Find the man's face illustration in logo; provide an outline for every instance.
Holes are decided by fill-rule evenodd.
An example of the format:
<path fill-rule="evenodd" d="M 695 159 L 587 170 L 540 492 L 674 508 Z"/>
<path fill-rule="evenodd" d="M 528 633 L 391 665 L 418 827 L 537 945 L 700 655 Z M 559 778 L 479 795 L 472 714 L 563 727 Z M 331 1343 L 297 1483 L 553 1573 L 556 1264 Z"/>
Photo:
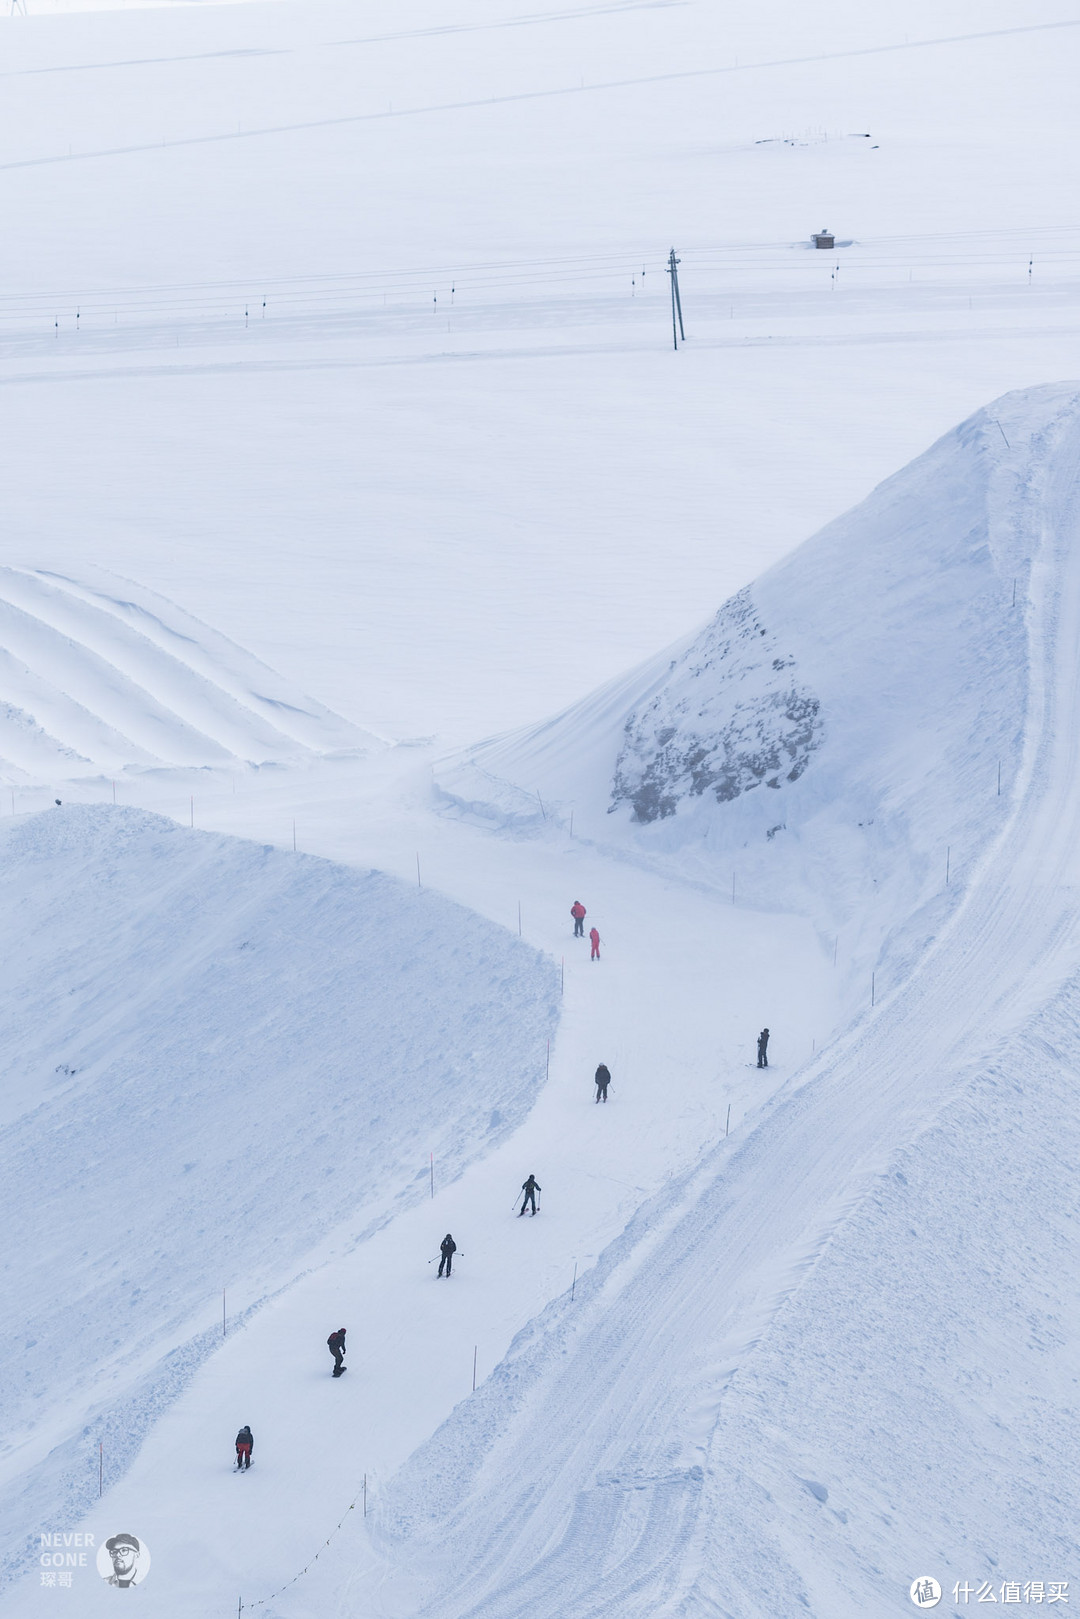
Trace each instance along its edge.
<path fill-rule="evenodd" d="M 113 1564 L 114 1576 L 118 1581 L 130 1582 L 133 1578 L 139 1557 L 140 1546 L 135 1537 L 125 1534 L 121 1534 L 110 1539 L 106 1545 Z"/>

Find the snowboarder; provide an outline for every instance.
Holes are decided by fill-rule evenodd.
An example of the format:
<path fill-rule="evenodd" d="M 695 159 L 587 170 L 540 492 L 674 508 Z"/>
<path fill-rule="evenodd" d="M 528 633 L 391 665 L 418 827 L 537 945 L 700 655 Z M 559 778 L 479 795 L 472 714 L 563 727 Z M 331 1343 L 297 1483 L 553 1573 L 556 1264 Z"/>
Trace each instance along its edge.
<path fill-rule="evenodd" d="M 327 1343 L 330 1352 L 334 1358 L 333 1377 L 339 1377 L 345 1368 L 343 1363 L 345 1350 L 346 1329 L 342 1328 L 332 1333 L 328 1338 Z"/>
<path fill-rule="evenodd" d="M 595 926 L 590 930 L 591 954 L 590 960 L 600 960 L 600 955 L 599 949 L 600 941 L 600 936 Z"/>
<path fill-rule="evenodd" d="M 238 1433 L 235 1444 L 237 1459 L 237 1470 L 250 1468 L 253 1446 L 253 1438 L 250 1426 L 246 1425 Z"/>
<path fill-rule="evenodd" d="M 522 1184 L 522 1189 L 525 1194 L 521 1208 L 519 1212 L 519 1217 L 523 1216 L 527 1205 L 531 1204 L 531 1213 L 534 1217 L 537 1211 L 536 1204 L 536 1193 L 542 1190 L 534 1177 L 531 1173 L 526 1182 Z"/>
<path fill-rule="evenodd" d="M 610 1073 L 606 1065 L 602 1063 L 598 1067 L 595 1074 L 596 1094 L 595 1101 L 598 1103 L 602 1101 L 606 1104 L 608 1088 L 611 1081 Z"/>
<path fill-rule="evenodd" d="M 769 1038 L 769 1030 L 766 1026 L 760 1033 L 757 1042 L 757 1068 L 768 1068 L 767 1049 Z"/>
<path fill-rule="evenodd" d="M 583 905 L 580 900 L 575 900 L 571 908 L 570 913 L 574 920 L 574 937 L 584 937 L 583 921 L 586 915 L 586 909 Z"/>
<path fill-rule="evenodd" d="M 456 1244 L 451 1234 L 447 1233 L 440 1245 L 441 1258 L 438 1273 L 440 1279 L 443 1275 L 445 1266 L 445 1275 L 449 1278 L 451 1274 L 452 1261 L 453 1255 L 456 1251 Z"/>

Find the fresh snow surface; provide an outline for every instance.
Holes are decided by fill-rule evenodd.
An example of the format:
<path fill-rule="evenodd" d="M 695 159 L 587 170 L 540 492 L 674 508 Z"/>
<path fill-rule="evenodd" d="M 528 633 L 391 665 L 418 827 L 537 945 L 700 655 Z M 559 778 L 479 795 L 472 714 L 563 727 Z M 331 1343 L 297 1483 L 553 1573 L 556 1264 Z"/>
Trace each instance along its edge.
<path fill-rule="evenodd" d="M 1075 97 L 1080 23 L 1062 0 L 903 0 L 902 6 L 673 3 L 515 7 L 503 0 L 300 0 L 34 15 L 1 17 L 0 169 L 7 249 L 0 293 L 5 469 L 0 582 L 3 978 L 4 1437 L 0 1460 L 6 1612 L 93 1615 L 118 1601 L 90 1567 L 67 1590 L 41 1585 L 40 1533 L 142 1534 L 154 1566 L 133 1600 L 161 1619 L 256 1613 L 270 1619 L 774 1619 L 905 1614 L 916 1575 L 952 1582 L 1080 1582 L 1075 1491 L 1077 1276 L 1077 550 L 1078 354 Z M 688 341 L 673 353 L 665 262 L 677 247 Z M 568 934 L 576 894 L 603 936 L 598 964 Z M 247 1421 L 257 1434 L 252 1475 L 231 1475 L 232 1435 Z M 530 1170 L 544 1187 L 539 1218 L 517 1219 L 510 1200 Z M 346 1322 L 349 1375 L 332 1382 L 325 1336 Z M 448 1227 L 462 1250 L 450 1284 L 430 1263 Z M 599 1059 L 615 1076 L 606 1109 L 591 1099 Z M 761 1025 L 773 1028 L 768 1072 L 752 1065 Z"/>

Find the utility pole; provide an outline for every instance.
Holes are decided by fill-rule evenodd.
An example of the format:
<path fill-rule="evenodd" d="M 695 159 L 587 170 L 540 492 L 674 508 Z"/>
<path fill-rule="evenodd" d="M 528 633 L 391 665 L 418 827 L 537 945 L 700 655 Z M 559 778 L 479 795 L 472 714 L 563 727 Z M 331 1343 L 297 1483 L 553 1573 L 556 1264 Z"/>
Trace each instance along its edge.
<path fill-rule="evenodd" d="M 681 301 L 678 282 L 677 266 L 681 261 L 676 255 L 673 247 L 670 252 L 668 264 L 668 272 L 671 279 L 673 346 L 677 352 L 679 337 L 685 343 L 685 335 L 681 310 Z"/>

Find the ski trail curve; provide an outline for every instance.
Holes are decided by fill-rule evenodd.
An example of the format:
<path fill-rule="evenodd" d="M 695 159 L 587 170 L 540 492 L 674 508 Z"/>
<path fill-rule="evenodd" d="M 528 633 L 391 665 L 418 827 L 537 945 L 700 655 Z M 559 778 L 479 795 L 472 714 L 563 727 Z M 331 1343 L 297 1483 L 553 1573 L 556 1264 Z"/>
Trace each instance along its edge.
<path fill-rule="evenodd" d="M 768 1107 L 747 1138 L 715 1147 L 700 1166 L 645 1208 L 589 1279 L 572 1317 L 561 1300 L 527 1333 L 490 1381 L 404 1469 L 376 1521 L 376 1545 L 388 1561 L 407 1560 L 432 1595 L 413 1610 L 433 1619 L 594 1619 L 692 1611 L 702 1523 L 702 1478 L 726 1385 L 835 1228 L 895 1153 L 926 1127 L 983 1052 L 1015 1030 L 1076 967 L 1080 916 L 1080 798 L 1075 787 L 1080 756 L 1080 401 L 1074 398 L 1030 444 L 1001 454 L 994 519 L 1032 534 L 1029 699 L 1024 760 L 1011 819 L 980 862 L 963 906 L 911 979 L 859 1022 Z"/>

